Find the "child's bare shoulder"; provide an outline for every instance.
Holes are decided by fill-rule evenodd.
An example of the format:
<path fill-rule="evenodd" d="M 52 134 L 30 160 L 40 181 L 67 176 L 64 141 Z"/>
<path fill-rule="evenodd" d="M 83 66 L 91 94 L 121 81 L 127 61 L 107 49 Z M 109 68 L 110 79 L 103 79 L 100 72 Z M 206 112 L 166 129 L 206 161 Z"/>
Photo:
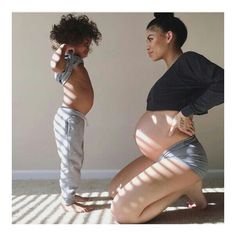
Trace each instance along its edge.
<path fill-rule="evenodd" d="M 78 75 L 88 75 L 88 72 L 84 65 L 85 64 L 79 64 L 80 65 L 76 65 L 74 68 L 74 70 L 77 74 L 78 72 Z"/>

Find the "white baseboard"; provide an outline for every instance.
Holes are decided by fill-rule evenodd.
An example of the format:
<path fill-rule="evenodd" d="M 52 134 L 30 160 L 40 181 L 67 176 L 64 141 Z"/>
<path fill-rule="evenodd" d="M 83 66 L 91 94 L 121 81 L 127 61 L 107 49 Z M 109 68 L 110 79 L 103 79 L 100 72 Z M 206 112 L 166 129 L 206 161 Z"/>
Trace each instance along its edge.
<path fill-rule="evenodd" d="M 58 179 L 59 177 L 59 171 L 57 170 L 13 170 L 12 173 L 12 179 L 15 180 L 45 180 Z M 103 169 L 105 170 L 82 170 L 81 173 L 81 178 L 84 179 L 110 179 L 115 176 L 115 175 L 120 170 L 109 170 Z M 213 170 L 209 170 L 207 175 L 206 178 L 219 178 L 223 179 L 224 177 L 224 170 L 220 169 L 215 169 Z"/>
<path fill-rule="evenodd" d="M 58 179 L 59 177 L 59 170 L 19 170 L 13 170 L 12 173 L 12 179 L 15 180 L 26 180 L 30 179 L 39 180 L 54 179 Z M 117 170 L 82 170 L 81 173 L 81 178 L 84 179 L 109 179 L 113 177 L 119 171 Z"/>

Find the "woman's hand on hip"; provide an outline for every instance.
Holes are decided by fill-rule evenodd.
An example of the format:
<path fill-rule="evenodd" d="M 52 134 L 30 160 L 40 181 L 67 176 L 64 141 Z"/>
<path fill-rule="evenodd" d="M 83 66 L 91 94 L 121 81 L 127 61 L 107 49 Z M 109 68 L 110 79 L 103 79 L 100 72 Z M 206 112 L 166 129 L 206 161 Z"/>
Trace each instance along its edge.
<path fill-rule="evenodd" d="M 190 136 L 194 135 L 195 133 L 194 123 L 193 120 L 193 116 L 187 117 L 183 115 L 181 111 L 173 118 L 172 122 L 171 127 L 169 131 L 169 136 L 172 136 L 175 131 L 177 128 L 182 132 Z"/>

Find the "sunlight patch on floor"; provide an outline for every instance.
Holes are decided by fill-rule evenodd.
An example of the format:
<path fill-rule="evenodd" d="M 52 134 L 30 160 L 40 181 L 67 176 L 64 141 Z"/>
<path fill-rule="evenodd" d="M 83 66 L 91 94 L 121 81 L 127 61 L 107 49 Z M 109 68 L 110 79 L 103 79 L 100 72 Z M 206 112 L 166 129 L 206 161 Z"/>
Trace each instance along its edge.
<path fill-rule="evenodd" d="M 64 210 L 61 206 L 61 198 L 59 194 L 16 194 L 12 196 L 12 223 L 15 224 L 114 224 L 116 223 L 111 213 L 109 206 L 112 201 L 108 198 L 110 194 L 106 191 L 101 192 L 97 191 L 92 192 L 85 192 L 80 196 L 92 198 L 89 201 L 82 204 L 89 205 L 94 205 L 98 206 L 98 209 L 85 213 L 80 213 L 68 212 Z M 172 211 L 185 210 L 189 208 L 182 203 L 178 202 L 172 206 L 168 207 L 165 211 L 174 212 Z M 220 188 L 203 188 L 203 193 L 208 193 L 212 194 L 219 193 L 224 193 L 224 188 Z M 210 205 L 214 206 L 217 204 L 213 201 L 207 203 Z"/>
<path fill-rule="evenodd" d="M 203 193 L 224 193 L 224 188 L 204 188 L 202 189 Z"/>
<path fill-rule="evenodd" d="M 105 223 L 108 224 L 115 223 L 109 208 L 95 210 L 91 212 L 85 213 L 80 213 L 68 212 L 64 210 L 61 206 L 61 199 L 59 194 L 41 194 L 39 195 L 18 195 L 20 196 L 12 195 L 12 213 L 13 217 L 12 222 L 14 224 L 57 224 L 61 223 L 66 224 L 70 224 L 74 223 L 81 224 L 89 224 L 87 223 L 96 224 L 101 224 Z M 90 197 L 96 199 L 85 203 L 85 205 L 90 205 L 95 204 L 98 206 L 102 206 L 105 204 L 109 204 L 111 200 L 101 200 L 95 198 L 105 198 L 109 196 L 108 192 L 94 192 L 90 193 L 83 193 L 82 196 L 85 197 Z"/>

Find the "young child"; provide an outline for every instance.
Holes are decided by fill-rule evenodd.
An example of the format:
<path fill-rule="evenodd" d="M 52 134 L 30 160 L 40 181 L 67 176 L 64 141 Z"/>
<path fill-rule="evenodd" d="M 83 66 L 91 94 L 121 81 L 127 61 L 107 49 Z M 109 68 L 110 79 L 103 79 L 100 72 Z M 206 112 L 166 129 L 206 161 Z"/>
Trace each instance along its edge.
<path fill-rule="evenodd" d="M 87 71 L 82 60 L 88 55 L 92 41 L 97 45 L 101 38 L 101 34 L 94 22 L 90 21 L 86 15 L 76 16 L 72 14 L 62 16 L 59 25 L 54 25 L 50 33 L 50 39 L 52 43 L 52 47 L 55 51 L 52 57 L 51 63 L 51 67 L 55 74 L 55 78 L 63 87 L 63 99 L 62 106 L 58 109 L 54 119 L 54 130 L 57 148 L 61 160 L 60 179 L 60 184 L 62 199 L 62 206 L 67 210 L 77 212 L 83 212 L 92 210 L 92 207 L 77 203 L 89 200 L 76 194 L 80 180 L 80 171 L 83 163 L 84 155 L 84 128 L 86 121 L 86 115 L 92 107 L 94 98 L 93 88 Z"/>

